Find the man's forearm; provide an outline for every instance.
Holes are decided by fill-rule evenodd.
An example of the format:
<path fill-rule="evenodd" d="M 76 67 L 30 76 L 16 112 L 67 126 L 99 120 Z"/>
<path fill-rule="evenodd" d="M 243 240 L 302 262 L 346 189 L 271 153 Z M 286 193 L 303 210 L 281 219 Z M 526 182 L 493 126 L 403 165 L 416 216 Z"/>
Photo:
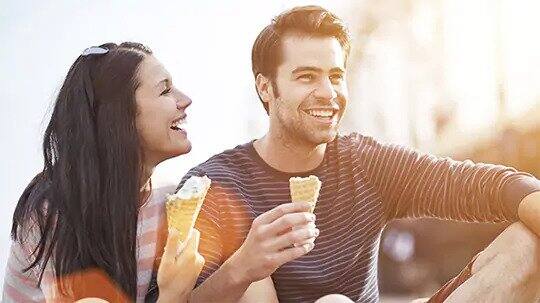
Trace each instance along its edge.
<path fill-rule="evenodd" d="M 252 282 L 242 279 L 242 274 L 238 272 L 238 268 L 236 268 L 229 259 L 215 272 L 198 287 L 193 290 L 190 301 L 191 303 L 228 302 L 238 302 Z"/>
<path fill-rule="evenodd" d="M 540 236 L 540 191 L 536 191 L 524 197 L 520 203 L 518 209 L 518 215 L 520 220 L 533 232 L 538 236 Z"/>

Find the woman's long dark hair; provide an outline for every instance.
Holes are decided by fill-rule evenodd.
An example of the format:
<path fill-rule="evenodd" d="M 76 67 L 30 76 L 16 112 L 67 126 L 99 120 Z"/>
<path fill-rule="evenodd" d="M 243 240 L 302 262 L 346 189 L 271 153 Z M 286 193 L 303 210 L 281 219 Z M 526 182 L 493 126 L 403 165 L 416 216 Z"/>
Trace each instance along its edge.
<path fill-rule="evenodd" d="M 132 299 L 136 298 L 137 285 L 136 252 L 137 221 L 142 175 L 142 156 L 135 120 L 137 112 L 135 92 L 139 85 L 138 68 L 145 56 L 152 54 L 149 49 L 139 43 L 123 43 L 119 45 L 108 43 L 100 47 L 110 50 L 105 54 L 80 55 L 70 69 L 58 95 L 50 121 L 45 131 L 43 149 L 45 163 L 43 171 L 35 177 L 22 194 L 15 209 L 11 234 L 13 239 L 22 243 L 25 239 L 25 231 L 32 229 L 38 236 L 31 263 L 25 270 L 36 267 L 40 269 L 40 284 L 47 261 L 52 261 L 56 279 L 86 269 L 98 269 L 104 271 Z"/>

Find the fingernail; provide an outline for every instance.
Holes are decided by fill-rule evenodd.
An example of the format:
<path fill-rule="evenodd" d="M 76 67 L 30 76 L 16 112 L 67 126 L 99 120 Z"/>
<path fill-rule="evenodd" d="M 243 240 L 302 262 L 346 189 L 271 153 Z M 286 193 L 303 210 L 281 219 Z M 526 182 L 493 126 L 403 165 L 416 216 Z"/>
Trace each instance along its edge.
<path fill-rule="evenodd" d="M 314 247 L 314 243 L 308 243 L 303 246 L 305 247 L 307 252 L 311 251 Z"/>

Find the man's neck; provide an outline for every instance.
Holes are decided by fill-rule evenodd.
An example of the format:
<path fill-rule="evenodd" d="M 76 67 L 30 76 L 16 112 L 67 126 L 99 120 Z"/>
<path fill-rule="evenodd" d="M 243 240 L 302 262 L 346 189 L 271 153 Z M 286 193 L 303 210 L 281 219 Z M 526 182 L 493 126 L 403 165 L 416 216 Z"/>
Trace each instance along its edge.
<path fill-rule="evenodd" d="M 260 157 L 269 165 L 277 170 L 290 173 L 299 172 L 303 172 L 315 169 L 323 161 L 326 147 L 326 143 L 315 146 L 303 143 L 299 140 L 295 140 L 286 136 L 269 132 L 263 137 L 255 141 L 253 145 Z"/>

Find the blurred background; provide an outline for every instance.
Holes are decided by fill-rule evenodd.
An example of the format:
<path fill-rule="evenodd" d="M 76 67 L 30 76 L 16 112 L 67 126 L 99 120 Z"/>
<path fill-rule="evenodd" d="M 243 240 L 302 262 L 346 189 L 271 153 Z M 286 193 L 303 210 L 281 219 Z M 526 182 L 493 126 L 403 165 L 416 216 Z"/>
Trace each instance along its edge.
<path fill-rule="evenodd" d="M 43 165 L 40 145 L 52 103 L 70 65 L 85 47 L 106 42 L 136 41 L 148 44 L 172 75 L 175 85 L 194 100 L 188 114 L 188 133 L 194 147 L 191 153 L 165 162 L 155 171 L 155 183 L 177 182 L 187 170 L 214 154 L 263 135 L 267 126 L 267 117 L 257 98 L 251 73 L 251 46 L 259 31 L 277 14 L 296 5 L 317 4 L 332 10 L 348 23 L 354 39 L 348 67 L 350 102 L 342 127 L 342 133 L 357 131 L 387 141 L 411 146 L 423 151 L 460 159 L 507 164 L 540 177 L 540 42 L 538 38 L 540 3 L 536 0 L 408 0 L 278 1 L 150 1 L 113 2 L 101 0 L 87 1 L 0 1 L 0 90 L 1 110 L 0 127 L 1 141 L 0 200 L 3 204 L 0 214 L 0 284 L 9 250 L 11 217 L 18 198 L 25 186 Z M 405 302 L 410 298 L 427 296 L 459 271 L 473 255 L 486 246 L 505 226 L 443 222 L 425 219 L 396 221 L 388 225 L 381 242 L 380 269 L 380 287 L 384 302 Z"/>

